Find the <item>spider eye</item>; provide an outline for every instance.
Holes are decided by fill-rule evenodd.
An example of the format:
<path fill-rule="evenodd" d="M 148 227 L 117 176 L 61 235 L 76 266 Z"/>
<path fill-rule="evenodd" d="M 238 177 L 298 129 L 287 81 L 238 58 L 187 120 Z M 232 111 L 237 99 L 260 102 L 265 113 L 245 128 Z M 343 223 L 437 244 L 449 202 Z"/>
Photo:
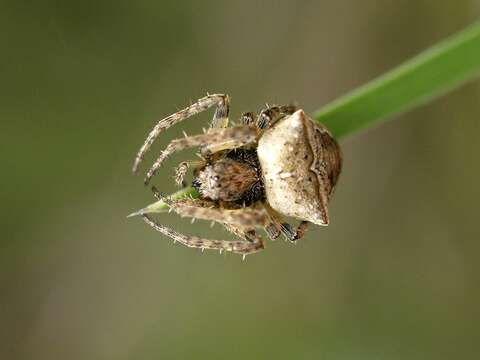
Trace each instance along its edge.
<path fill-rule="evenodd" d="M 220 177 L 218 175 L 214 175 L 216 176 L 213 176 L 213 180 L 218 181 L 220 180 Z"/>
<path fill-rule="evenodd" d="M 199 179 L 197 178 L 196 178 L 192 181 L 192 185 L 196 190 L 197 188 L 197 192 L 200 188 L 201 186 L 201 183 Z"/>

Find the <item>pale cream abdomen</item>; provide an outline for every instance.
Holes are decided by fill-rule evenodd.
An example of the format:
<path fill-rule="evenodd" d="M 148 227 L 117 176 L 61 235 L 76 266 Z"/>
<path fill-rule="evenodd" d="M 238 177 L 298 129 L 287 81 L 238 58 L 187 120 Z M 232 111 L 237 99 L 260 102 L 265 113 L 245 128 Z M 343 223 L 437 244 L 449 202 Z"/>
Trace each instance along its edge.
<path fill-rule="evenodd" d="M 282 119 L 265 132 L 259 140 L 257 151 L 264 179 L 266 198 L 271 207 L 282 214 L 321 225 L 328 225 L 328 216 L 325 199 L 320 192 L 319 179 L 317 175 L 311 168 L 314 159 L 314 155 L 310 142 L 313 122 L 300 110 Z"/>

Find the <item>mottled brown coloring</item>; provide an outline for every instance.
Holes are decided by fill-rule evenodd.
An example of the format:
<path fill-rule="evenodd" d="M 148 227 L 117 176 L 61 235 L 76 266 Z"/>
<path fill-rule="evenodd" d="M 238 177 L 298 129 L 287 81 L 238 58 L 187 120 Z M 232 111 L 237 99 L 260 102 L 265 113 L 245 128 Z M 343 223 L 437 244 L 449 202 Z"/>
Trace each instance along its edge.
<path fill-rule="evenodd" d="M 149 182 L 168 157 L 175 152 L 192 147 L 199 147 L 200 161 L 184 161 L 177 167 L 175 179 L 178 184 L 183 184 L 189 168 L 193 169 L 193 185 L 200 193 L 200 199 L 184 199 L 175 201 L 161 197 L 179 216 L 209 220 L 221 223 L 229 231 L 240 239 L 234 241 L 212 240 L 181 234 L 154 221 L 149 215 L 144 215 L 144 220 L 159 232 L 189 247 L 223 250 L 245 255 L 262 250 L 265 244 L 255 228 L 262 228 L 272 240 L 283 234 L 292 243 L 303 236 L 309 223 L 329 225 L 328 205 L 341 172 L 342 158 L 338 143 L 324 126 L 314 121 L 301 110 L 297 110 L 294 105 L 268 107 L 256 115 L 250 112 L 242 114 L 238 126 L 228 127 L 229 97 L 222 94 L 207 95 L 190 106 L 160 121 L 153 129 L 138 153 L 133 168 L 135 172 L 154 141 L 163 130 L 215 105 L 216 109 L 210 129 L 203 134 L 190 136 L 171 141 L 147 173 L 145 183 Z M 296 229 L 283 220 L 283 215 L 301 220 Z"/>

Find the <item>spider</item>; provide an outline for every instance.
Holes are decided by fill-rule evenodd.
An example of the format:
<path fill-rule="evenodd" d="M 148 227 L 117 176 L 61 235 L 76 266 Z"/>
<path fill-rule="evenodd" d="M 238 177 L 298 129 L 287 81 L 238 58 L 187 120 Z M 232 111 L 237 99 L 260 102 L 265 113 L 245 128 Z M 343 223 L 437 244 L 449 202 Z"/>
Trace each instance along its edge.
<path fill-rule="evenodd" d="M 245 255 L 263 250 L 266 244 L 256 230 L 262 227 L 272 241 L 282 235 L 292 243 L 304 236 L 308 223 L 326 226 L 330 223 L 327 206 L 341 172 L 342 158 L 339 145 L 327 129 L 307 116 L 304 111 L 293 105 L 281 106 L 268 106 L 257 115 L 250 112 L 242 114 L 239 125 L 229 127 L 229 96 L 222 94 L 213 94 L 202 98 L 191 105 L 159 121 L 149 134 L 136 157 L 133 168 L 134 174 L 154 141 L 164 130 L 190 117 L 215 106 L 215 113 L 209 129 L 202 134 L 172 140 L 147 172 L 144 183 L 148 183 L 169 156 L 178 151 L 198 146 L 201 160 L 181 162 L 176 169 L 175 180 L 177 184 L 185 186 L 184 178 L 189 168 L 193 168 L 193 187 L 197 189 L 200 195 L 198 199 L 186 198 L 174 201 L 161 195 L 153 188 L 156 197 L 164 202 L 175 212 L 181 216 L 209 220 L 220 223 L 239 238 L 233 241 L 211 240 L 179 233 L 155 221 L 147 214 L 142 215 L 145 222 L 161 233 L 189 247 L 204 249 L 217 249 Z M 295 228 L 284 220 L 283 215 L 300 220 L 299 225 Z"/>

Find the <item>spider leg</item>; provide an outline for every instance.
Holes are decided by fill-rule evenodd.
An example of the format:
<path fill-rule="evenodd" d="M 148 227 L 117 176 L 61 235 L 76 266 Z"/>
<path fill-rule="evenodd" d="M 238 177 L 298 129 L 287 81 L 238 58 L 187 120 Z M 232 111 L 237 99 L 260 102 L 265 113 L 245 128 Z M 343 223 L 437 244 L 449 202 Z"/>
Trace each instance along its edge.
<path fill-rule="evenodd" d="M 260 129 L 266 129 L 285 116 L 293 114 L 296 110 L 296 105 L 285 105 L 283 106 L 276 106 L 268 107 L 260 112 L 255 122 L 256 126 Z"/>
<path fill-rule="evenodd" d="M 238 227 L 232 224 L 224 223 L 224 227 L 230 232 L 236 236 L 244 240 L 254 243 L 262 243 L 264 247 L 263 246 L 263 250 L 265 248 L 265 244 L 262 238 L 255 230 L 255 229 L 246 230 Z"/>
<path fill-rule="evenodd" d="M 264 249 L 264 244 L 262 239 L 258 237 L 252 239 L 252 241 L 244 240 L 235 240 L 231 241 L 219 240 L 214 240 L 204 239 L 196 236 L 192 236 L 181 234 L 166 226 L 159 224 L 147 215 L 142 215 L 145 222 L 153 228 L 163 234 L 171 238 L 175 241 L 177 241 L 188 247 L 202 249 L 214 249 L 222 251 L 223 250 L 245 255 L 257 252 Z"/>
<path fill-rule="evenodd" d="M 200 149 L 200 154 L 204 157 L 208 157 L 215 153 L 220 151 L 233 149 L 241 147 L 256 142 L 259 131 L 255 126 L 251 126 L 239 125 L 241 126 L 232 127 L 227 129 L 223 129 L 223 138 L 216 141 L 211 142 Z"/>
<path fill-rule="evenodd" d="M 294 242 L 295 242 L 300 239 L 305 235 L 307 228 L 310 223 L 307 221 L 301 221 L 295 230 L 290 224 L 286 223 L 282 223 L 281 226 L 281 230 L 283 234 L 289 241 Z"/>
<path fill-rule="evenodd" d="M 228 127 L 229 119 L 228 119 L 230 104 L 229 106 L 230 102 L 228 95 L 216 95 L 221 97 L 221 101 L 218 102 L 212 121 L 210 124 L 211 129 L 212 128 L 224 128 Z"/>
<path fill-rule="evenodd" d="M 174 211 L 182 217 L 188 217 L 196 219 L 209 220 L 224 224 L 226 223 L 237 227 L 244 231 L 247 229 L 252 229 L 256 227 L 264 227 L 270 217 L 267 212 L 262 208 L 258 209 L 252 208 L 248 208 L 228 209 L 219 207 L 214 201 L 203 199 L 184 199 L 173 201 L 167 198 L 161 198 Z"/>
<path fill-rule="evenodd" d="M 269 236 L 272 240 L 278 238 L 282 233 L 288 241 L 294 242 L 300 239 L 305 235 L 309 222 L 307 221 L 301 221 L 297 228 L 295 229 L 289 224 L 285 222 L 280 214 L 279 214 L 268 205 L 264 205 L 266 210 L 270 216 L 269 217 L 269 221 L 265 227 L 265 230 Z"/>
<path fill-rule="evenodd" d="M 138 169 L 139 165 L 142 161 L 146 153 L 160 133 L 177 123 L 206 110 L 213 106 L 216 106 L 216 110 L 211 125 L 212 128 L 222 128 L 228 126 L 229 99 L 227 95 L 221 94 L 215 94 L 211 95 L 207 95 L 191 105 L 159 121 L 151 131 L 138 153 L 135 160 L 132 171 L 136 173 Z"/>
<path fill-rule="evenodd" d="M 264 229 L 268 236 L 271 240 L 275 240 L 281 235 L 281 231 L 279 226 L 273 222 L 269 222 L 264 228 Z"/>
<path fill-rule="evenodd" d="M 240 123 L 244 125 L 255 125 L 256 120 L 256 116 L 255 113 L 251 112 L 245 112 L 247 113 L 243 113 L 240 118 Z"/>
<path fill-rule="evenodd" d="M 192 160 L 188 161 L 184 161 L 179 164 L 176 168 L 175 171 L 175 175 L 174 177 L 176 185 L 184 187 L 186 187 L 186 184 L 184 180 L 185 177 L 189 168 L 193 166 L 194 167 L 199 167 L 205 164 L 205 162 L 200 160 Z"/>
<path fill-rule="evenodd" d="M 206 144 L 209 144 L 202 148 L 202 152 L 207 155 L 219 151 L 218 149 L 236 148 L 256 141 L 257 131 L 254 127 L 244 126 L 216 129 L 212 129 L 206 133 L 177 139 L 170 142 L 164 151 L 163 151 L 149 170 L 145 178 L 144 183 L 147 184 L 161 166 L 164 161 L 172 154 L 181 150 Z"/>

